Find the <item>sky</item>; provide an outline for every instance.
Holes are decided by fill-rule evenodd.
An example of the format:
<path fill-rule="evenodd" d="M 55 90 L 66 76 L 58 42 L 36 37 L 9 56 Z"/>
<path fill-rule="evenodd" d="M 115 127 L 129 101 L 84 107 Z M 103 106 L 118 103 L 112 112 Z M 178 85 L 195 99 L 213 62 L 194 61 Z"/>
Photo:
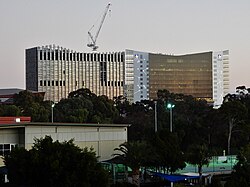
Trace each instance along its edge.
<path fill-rule="evenodd" d="M 250 87 L 250 20 L 250 0 L 133 0 L 112 0 L 108 1 L 104 0 L 0 0 L 0 88 L 21 88 L 25 89 L 25 49 L 38 46 L 54 45 L 80 52 L 91 52 L 91 49 L 87 47 L 88 39 L 87 33 L 94 23 L 96 29 L 99 25 L 100 19 L 108 3 L 112 4 L 110 13 L 108 13 L 98 38 L 97 43 L 100 52 L 104 51 L 107 52 L 122 51 L 129 49 L 154 53 L 172 54 L 177 55 L 188 54 L 200 52 L 229 50 L 230 54 L 230 91 L 233 92 L 237 86 L 242 85 Z"/>

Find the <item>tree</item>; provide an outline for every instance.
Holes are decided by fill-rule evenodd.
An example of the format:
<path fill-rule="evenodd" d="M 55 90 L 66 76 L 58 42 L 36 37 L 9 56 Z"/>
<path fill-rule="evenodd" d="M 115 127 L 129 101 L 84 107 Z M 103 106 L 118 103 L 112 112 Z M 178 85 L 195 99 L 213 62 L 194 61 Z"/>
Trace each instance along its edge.
<path fill-rule="evenodd" d="M 114 149 L 114 150 L 120 152 L 113 155 L 116 156 L 121 160 L 123 164 L 131 168 L 132 170 L 132 184 L 135 184 L 136 186 L 140 186 L 140 182 L 139 178 L 140 170 L 139 172 L 140 167 L 144 165 L 146 158 L 145 158 L 147 154 L 145 154 L 145 150 L 147 150 L 147 146 L 145 142 L 134 141 L 132 142 L 126 142 L 122 144 L 119 145 L 119 147 Z"/>
<path fill-rule="evenodd" d="M 32 149 L 28 151 L 23 148 L 18 148 L 12 151 L 9 155 L 5 157 L 5 161 L 8 171 L 8 176 L 11 184 L 15 186 L 43 186 L 69 186 L 67 187 L 76 186 L 89 187 L 108 186 L 108 178 L 106 173 L 98 162 L 95 153 L 92 149 L 88 150 L 87 148 L 81 149 L 73 144 L 73 140 L 67 141 L 61 143 L 57 141 L 53 142 L 52 137 L 47 136 L 41 139 L 36 139 Z"/>
<path fill-rule="evenodd" d="M 22 115 L 26 116 L 30 116 L 32 121 L 35 122 L 48 122 L 51 110 L 51 107 L 50 102 L 46 101 L 43 101 L 43 97 L 39 94 L 34 95 L 34 94 L 26 90 L 20 92 L 19 93 L 14 95 L 14 105 L 18 106 L 20 108 L 21 112 Z"/>
<path fill-rule="evenodd" d="M 58 103 L 55 106 L 55 121 L 62 122 L 76 122 L 81 123 L 85 122 L 100 123 L 113 123 L 113 122 L 118 116 L 119 115 L 113 101 L 109 99 L 105 96 L 97 96 L 88 89 L 79 89 L 79 90 L 69 93 L 69 97 L 67 99 L 63 99 Z"/>
<path fill-rule="evenodd" d="M 241 150 L 237 156 L 237 160 L 238 160 L 237 164 L 234 166 L 234 170 L 232 174 L 231 179 L 226 183 L 226 187 L 246 187 L 250 186 L 250 143 L 243 148 Z"/>
<path fill-rule="evenodd" d="M 187 162 L 193 165 L 197 165 L 198 166 L 199 180 L 200 186 L 202 182 L 202 168 L 204 165 L 208 165 L 211 158 L 211 157 L 208 150 L 207 146 L 204 144 L 199 144 L 201 145 L 195 144 L 190 146 L 186 155 Z"/>
<path fill-rule="evenodd" d="M 221 112 L 228 124 L 228 139 L 227 144 L 228 154 L 230 154 L 232 133 L 233 133 L 234 128 L 239 125 L 244 123 L 244 121 L 246 118 L 248 112 L 246 107 L 239 101 L 228 101 L 230 102 L 223 103 L 223 104 L 220 109 Z"/>
<path fill-rule="evenodd" d="M 20 110 L 17 106 L 13 105 L 0 105 L 0 116 L 19 116 L 21 115 L 21 111 Z"/>
<path fill-rule="evenodd" d="M 157 133 L 152 141 L 150 141 L 153 149 L 152 152 L 155 152 L 154 156 L 156 157 L 154 166 L 159 167 L 163 167 L 164 171 L 164 173 L 166 169 L 167 173 L 172 173 L 179 169 L 184 169 L 185 165 L 184 155 L 180 148 L 179 142 L 176 133 L 171 133 L 167 130 L 162 130 L 158 132 Z"/>

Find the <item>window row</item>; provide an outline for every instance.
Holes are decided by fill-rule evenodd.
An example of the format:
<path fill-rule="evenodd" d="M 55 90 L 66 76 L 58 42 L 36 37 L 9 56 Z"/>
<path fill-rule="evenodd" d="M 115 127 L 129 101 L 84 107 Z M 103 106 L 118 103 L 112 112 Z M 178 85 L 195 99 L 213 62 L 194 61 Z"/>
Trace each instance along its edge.
<path fill-rule="evenodd" d="M 3 156 L 8 155 L 11 151 L 12 150 L 18 145 L 14 144 L 0 144 L 0 155 Z"/>
<path fill-rule="evenodd" d="M 59 81 L 57 81 L 51 80 L 53 81 L 40 80 L 40 86 L 66 86 L 66 81 L 65 80 L 61 81 L 63 80 Z M 75 83 L 76 87 L 78 84 L 78 83 L 76 80 Z M 82 81 L 82 86 L 84 86 L 84 81 Z"/>
<path fill-rule="evenodd" d="M 118 62 L 124 62 L 124 54 L 122 53 L 105 54 L 95 53 L 71 53 L 63 51 L 55 50 L 55 53 L 53 50 L 52 52 L 48 51 L 40 51 L 40 60 L 54 60 L 79 61 L 96 61 L 101 62 L 99 61 Z"/>
<path fill-rule="evenodd" d="M 119 86 L 123 87 L 123 81 L 101 81 L 101 86 L 113 86 L 118 87 L 116 86 L 121 87 Z"/>

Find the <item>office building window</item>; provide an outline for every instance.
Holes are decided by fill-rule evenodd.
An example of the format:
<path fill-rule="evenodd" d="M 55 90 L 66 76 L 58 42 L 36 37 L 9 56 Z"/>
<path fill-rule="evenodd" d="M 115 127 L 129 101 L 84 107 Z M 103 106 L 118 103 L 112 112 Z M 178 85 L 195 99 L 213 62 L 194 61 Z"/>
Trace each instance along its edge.
<path fill-rule="evenodd" d="M 55 60 L 58 60 L 58 50 L 56 50 L 55 53 Z"/>
<path fill-rule="evenodd" d="M 48 53 L 48 60 L 50 60 L 50 50 Z"/>
<path fill-rule="evenodd" d="M 42 51 L 40 51 L 40 60 L 42 60 Z"/>
<path fill-rule="evenodd" d="M 54 86 L 54 79 L 52 82 L 52 86 Z"/>
<path fill-rule="evenodd" d="M 60 81 L 60 86 L 62 86 L 62 81 Z"/>
<path fill-rule="evenodd" d="M 42 86 L 42 80 L 40 80 L 40 86 Z"/>
<path fill-rule="evenodd" d="M 52 51 L 51 55 L 51 59 L 54 60 L 54 51 Z"/>
<path fill-rule="evenodd" d="M 58 86 L 58 81 L 56 81 L 56 86 Z"/>
<path fill-rule="evenodd" d="M 50 86 L 50 81 L 48 81 L 48 86 Z"/>
<path fill-rule="evenodd" d="M 67 85 L 66 84 L 65 79 L 63 82 L 63 86 Z"/>
<path fill-rule="evenodd" d="M 46 80 L 44 80 L 44 86 L 46 86 Z"/>

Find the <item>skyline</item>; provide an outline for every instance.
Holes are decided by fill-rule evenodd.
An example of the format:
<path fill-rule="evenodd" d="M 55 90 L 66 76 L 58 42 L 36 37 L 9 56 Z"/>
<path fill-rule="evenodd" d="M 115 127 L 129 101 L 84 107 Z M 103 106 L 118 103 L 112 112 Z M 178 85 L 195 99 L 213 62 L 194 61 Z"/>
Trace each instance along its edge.
<path fill-rule="evenodd" d="M 250 87 L 250 76 L 248 76 L 250 53 L 249 54 L 250 44 L 249 34 L 250 32 L 250 24 L 247 18 L 250 17 L 250 1 L 242 0 L 236 3 L 232 0 L 225 0 L 202 2 L 195 0 L 191 0 L 188 2 L 181 0 L 177 2 L 173 0 L 157 0 L 157 2 L 148 0 L 126 1 L 112 0 L 111 15 L 108 14 L 106 18 L 97 41 L 99 48 L 98 52 L 107 52 L 122 51 L 129 49 L 154 53 L 172 54 L 179 55 L 211 51 L 229 50 L 230 54 L 230 92 L 234 91 L 236 86 L 244 85 Z M 41 1 L 21 0 L 23 1 L 13 0 L 8 1 L 2 0 L 0 8 L 0 19 L 2 24 L 0 32 L 0 66 L 1 64 L 0 72 L 1 76 L 0 83 L 0 88 L 25 88 L 25 49 L 38 46 L 52 45 L 54 44 L 69 49 L 80 52 L 91 52 L 91 49 L 87 47 L 88 40 L 87 33 L 94 23 L 97 27 L 99 23 L 95 21 L 100 17 L 109 1 L 103 0 L 94 1 L 88 0 L 75 0 L 70 2 L 66 0 Z"/>

